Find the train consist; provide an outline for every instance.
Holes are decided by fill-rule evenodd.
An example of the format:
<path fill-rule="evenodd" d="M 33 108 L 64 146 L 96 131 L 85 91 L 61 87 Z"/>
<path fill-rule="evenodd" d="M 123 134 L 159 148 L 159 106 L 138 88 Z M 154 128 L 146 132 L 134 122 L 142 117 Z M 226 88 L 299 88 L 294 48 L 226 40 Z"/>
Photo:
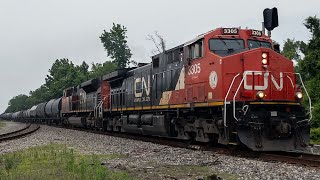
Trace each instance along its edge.
<path fill-rule="evenodd" d="M 164 53 L 153 56 L 151 64 L 141 64 L 140 67 L 121 69 L 73 87 L 64 90 L 63 97 L 39 104 L 26 111 L 21 111 L 11 114 L 3 114 L 0 118 L 32 121 L 36 120 L 52 124 L 69 125 L 90 128 L 95 128 L 105 131 L 114 131 L 168 137 L 202 142 L 239 145 L 244 145 L 256 151 L 283 151 L 303 149 L 309 144 L 309 120 L 310 116 L 301 105 L 302 94 L 301 89 L 296 83 L 300 76 L 295 73 L 292 61 L 273 50 L 271 39 L 260 31 L 235 28 L 219 28 L 201 35 L 186 43 L 169 50 Z"/>
<path fill-rule="evenodd" d="M 255 151 L 283 151 L 302 150 L 309 144 L 310 136 L 311 102 L 300 76 L 294 72 L 293 62 L 278 53 L 272 44 L 272 40 L 261 31 L 249 29 L 231 28 L 219 28 L 201 35 L 190 41 L 152 57 L 152 63 L 139 65 L 139 67 L 121 69 L 73 87 L 63 90 L 63 97 L 39 104 L 26 111 L 22 111 L 11 114 L 3 114 L 0 118 L 29 121 L 41 121 L 46 123 L 81 127 L 114 132 L 120 132 L 167 137 L 185 140 L 230 145 L 243 145 Z M 305 90 L 310 106 L 307 111 L 301 104 L 303 97 L 302 89 Z M 301 86 L 295 83 L 300 82 Z"/>

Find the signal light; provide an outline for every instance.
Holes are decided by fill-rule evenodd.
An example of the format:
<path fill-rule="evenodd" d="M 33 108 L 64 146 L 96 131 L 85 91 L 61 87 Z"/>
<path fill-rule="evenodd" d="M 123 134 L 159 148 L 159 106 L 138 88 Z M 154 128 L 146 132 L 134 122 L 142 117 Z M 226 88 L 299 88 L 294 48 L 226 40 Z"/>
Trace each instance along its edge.
<path fill-rule="evenodd" d="M 265 97 L 265 93 L 263 91 L 259 91 L 259 93 L 258 91 L 256 95 L 258 99 L 263 99 Z"/>
<path fill-rule="evenodd" d="M 276 9 L 275 7 L 271 9 L 267 8 L 263 11 L 264 20 L 264 24 L 265 28 L 269 31 L 271 31 L 275 28 L 279 26 L 278 16 L 278 12 L 277 7 Z"/>

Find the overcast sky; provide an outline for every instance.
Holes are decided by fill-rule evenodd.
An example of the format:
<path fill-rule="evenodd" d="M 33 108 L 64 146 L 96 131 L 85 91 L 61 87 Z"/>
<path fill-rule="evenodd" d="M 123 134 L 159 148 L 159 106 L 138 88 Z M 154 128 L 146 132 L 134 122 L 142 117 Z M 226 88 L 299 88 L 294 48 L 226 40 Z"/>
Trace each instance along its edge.
<path fill-rule="evenodd" d="M 127 27 L 129 45 L 133 54 L 133 59 L 139 62 L 150 62 L 151 50 L 155 48 L 152 43 L 146 40 L 146 36 L 156 30 L 165 38 L 168 48 L 184 43 L 198 35 L 218 27 L 237 27 L 261 29 L 262 13 L 264 8 L 277 7 L 279 12 L 279 27 L 272 32 L 273 39 L 281 43 L 287 38 L 295 38 L 300 41 L 309 39 L 309 32 L 303 27 L 303 20 L 308 16 L 319 15 L 320 7 L 320 0 L 247 0 L 235 1 L 199 0 L 195 1 L 191 0 L 92 0 L 0 0 L 0 113 L 6 109 L 8 101 L 14 96 L 20 94 L 28 94 L 30 90 L 34 90 L 42 85 L 50 67 L 55 60 L 61 58 L 67 58 L 78 65 L 83 61 L 90 62 L 102 62 L 108 59 L 99 38 L 104 29 L 110 29 L 113 22 L 122 24 Z"/>

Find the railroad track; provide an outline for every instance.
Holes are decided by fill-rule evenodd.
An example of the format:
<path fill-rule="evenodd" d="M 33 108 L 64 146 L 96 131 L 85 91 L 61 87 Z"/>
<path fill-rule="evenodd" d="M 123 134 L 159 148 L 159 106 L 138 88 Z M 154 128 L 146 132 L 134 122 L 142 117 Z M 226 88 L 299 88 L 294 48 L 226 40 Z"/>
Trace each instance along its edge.
<path fill-rule="evenodd" d="M 193 147 L 192 149 L 199 150 L 197 149 L 212 151 L 216 152 L 217 154 L 221 154 L 240 157 L 261 160 L 267 162 L 281 162 L 293 165 L 309 167 L 320 169 L 320 155 L 318 154 L 312 154 L 300 152 L 254 152 L 250 150 L 244 149 L 229 149 L 222 147 L 205 147 L 199 146 Z"/>
<path fill-rule="evenodd" d="M 320 167 L 320 155 L 313 154 L 309 154 L 298 152 L 254 152 L 250 150 L 241 148 L 242 149 L 231 149 L 221 145 L 215 146 L 209 146 L 203 143 L 194 144 L 190 144 L 185 141 L 181 140 L 173 139 L 162 137 L 143 136 L 135 134 L 112 132 L 97 131 L 89 129 L 71 127 L 67 127 L 67 129 L 71 129 L 81 131 L 92 133 L 117 137 L 148 142 L 175 147 L 186 148 L 194 150 L 210 151 L 217 154 L 221 154 L 245 158 L 256 159 L 268 162 L 282 162 L 293 165 L 302 166 L 313 167 L 319 169 Z M 60 128 L 66 128 L 64 127 L 57 127 Z"/>
<path fill-rule="evenodd" d="M 23 128 L 15 131 L 3 134 L 0 135 L 0 142 L 1 142 L 14 139 L 22 137 L 32 133 L 36 131 L 40 128 L 40 125 L 36 124 L 31 124 L 31 123 L 27 125 L 25 125 L 27 126 Z"/>
<path fill-rule="evenodd" d="M 261 153 L 259 156 L 259 158 L 265 161 L 269 161 L 284 162 L 289 164 L 300 165 L 309 167 L 313 167 L 320 168 L 320 155 L 303 153 L 289 152 L 278 152 L 276 153 Z"/>

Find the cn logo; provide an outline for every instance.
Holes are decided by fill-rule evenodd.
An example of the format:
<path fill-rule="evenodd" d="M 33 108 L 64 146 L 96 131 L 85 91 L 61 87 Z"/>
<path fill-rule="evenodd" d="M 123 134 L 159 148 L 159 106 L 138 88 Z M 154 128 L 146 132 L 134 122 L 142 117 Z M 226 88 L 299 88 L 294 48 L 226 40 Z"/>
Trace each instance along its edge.
<path fill-rule="evenodd" d="M 136 78 L 135 80 L 134 87 L 135 97 L 139 97 L 138 98 L 142 97 L 143 93 L 143 90 L 145 90 L 147 96 L 151 95 L 150 94 L 150 76 L 148 76 L 146 81 L 145 77 L 140 78 Z"/>
<path fill-rule="evenodd" d="M 244 74 L 244 89 L 249 90 L 260 90 L 262 91 L 267 89 L 269 85 L 268 83 L 269 81 L 269 77 L 270 73 L 269 72 L 255 71 L 245 71 Z M 255 85 L 253 88 L 253 85 L 249 85 L 247 81 L 247 80 L 249 77 L 247 76 L 253 76 L 254 73 L 254 76 L 263 76 L 264 81 L 263 85 Z M 271 81 L 274 86 L 278 91 L 282 91 L 283 87 L 283 72 L 280 72 L 280 76 L 279 84 L 276 80 L 275 78 L 271 73 Z M 253 79 L 252 77 L 249 78 Z"/>

